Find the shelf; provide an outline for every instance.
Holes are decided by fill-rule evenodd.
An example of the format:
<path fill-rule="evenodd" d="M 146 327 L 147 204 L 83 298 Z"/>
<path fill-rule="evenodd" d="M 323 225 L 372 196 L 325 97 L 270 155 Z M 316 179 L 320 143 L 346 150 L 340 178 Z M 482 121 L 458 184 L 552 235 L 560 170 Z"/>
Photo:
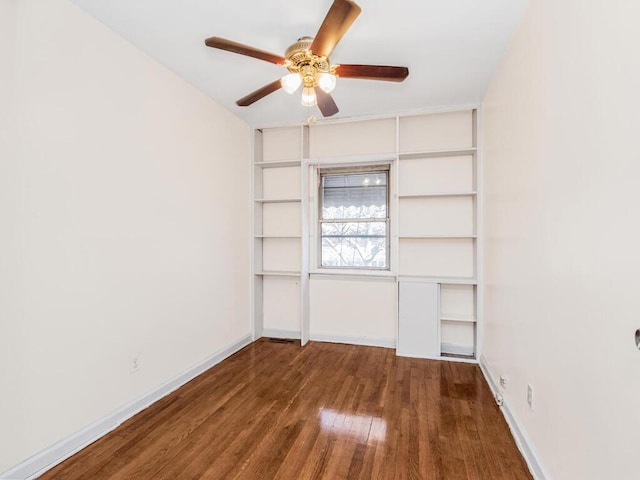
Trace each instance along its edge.
<path fill-rule="evenodd" d="M 442 197 L 447 197 L 470 196 L 476 196 L 478 192 L 472 191 L 463 191 L 461 192 L 442 192 L 419 194 L 399 194 L 396 196 L 400 199 L 407 198 L 407 199 L 416 198 Z"/>
<path fill-rule="evenodd" d="M 276 271 L 262 271 L 258 272 L 255 272 L 255 275 L 262 276 L 280 276 L 293 277 L 297 277 L 301 276 L 301 272 Z"/>
<path fill-rule="evenodd" d="M 302 238 L 302 236 L 298 234 L 299 235 L 254 235 L 254 238 L 279 239 L 297 239 Z"/>
<path fill-rule="evenodd" d="M 471 323 L 476 323 L 476 319 L 471 315 L 444 314 L 441 314 L 440 321 L 452 322 Z"/>
<path fill-rule="evenodd" d="M 475 154 L 477 149 L 474 147 L 467 147 L 469 148 L 451 149 L 439 150 L 423 151 L 399 153 L 398 158 L 401 160 L 409 160 L 418 159 L 433 158 L 451 156 L 456 156 L 471 155 Z"/>
<path fill-rule="evenodd" d="M 478 237 L 475 235 L 398 235 L 398 239 L 474 239 Z"/>
<path fill-rule="evenodd" d="M 261 199 L 256 199 L 253 201 L 260 203 L 292 203 L 301 202 L 301 198 L 274 198 L 270 199 L 260 198 Z"/>
<path fill-rule="evenodd" d="M 398 278 L 399 281 L 415 282 L 428 282 L 444 284 L 459 284 L 474 285 L 478 284 L 477 279 L 470 277 L 459 277 L 437 276 L 429 276 L 407 275 L 399 275 Z"/>
<path fill-rule="evenodd" d="M 254 166 L 262 168 L 273 168 L 292 167 L 301 165 L 301 160 L 277 160 L 279 161 L 255 162 Z"/>

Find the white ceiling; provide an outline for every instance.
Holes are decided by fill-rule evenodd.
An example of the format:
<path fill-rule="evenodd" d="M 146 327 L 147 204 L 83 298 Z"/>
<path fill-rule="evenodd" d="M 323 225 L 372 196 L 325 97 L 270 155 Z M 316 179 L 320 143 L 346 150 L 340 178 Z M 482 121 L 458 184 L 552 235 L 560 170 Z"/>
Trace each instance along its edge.
<path fill-rule="evenodd" d="M 330 57 L 333 63 L 379 64 L 407 66 L 411 72 L 408 79 L 401 83 L 348 79 L 340 79 L 333 96 L 341 111 L 333 118 L 429 109 L 445 106 L 475 104 L 481 101 L 491 78 L 517 27 L 529 0 L 356 0 L 363 10 Z M 71 0 L 99 20 L 253 126 L 303 122 L 309 115 L 309 109 L 300 105 L 299 93 L 290 96 L 280 90 L 248 107 L 235 106 L 236 100 L 287 73 L 284 68 L 252 58 L 206 47 L 203 41 L 209 36 L 220 36 L 281 55 L 288 46 L 302 36 L 314 36 L 331 4 L 332 0 L 129 0 Z M 312 112 L 320 118 L 320 113 L 314 108 Z"/>

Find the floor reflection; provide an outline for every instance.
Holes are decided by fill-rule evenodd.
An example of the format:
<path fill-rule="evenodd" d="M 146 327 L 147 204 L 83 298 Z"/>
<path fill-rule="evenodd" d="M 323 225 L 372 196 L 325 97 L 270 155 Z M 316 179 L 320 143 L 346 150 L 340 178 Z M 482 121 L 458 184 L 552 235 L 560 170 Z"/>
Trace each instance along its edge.
<path fill-rule="evenodd" d="M 359 442 L 368 442 L 384 441 L 386 436 L 387 424 L 385 420 L 378 417 L 350 414 L 323 408 L 320 411 L 320 423 L 323 430 L 340 435 L 348 435 L 352 437 L 356 437 Z"/>

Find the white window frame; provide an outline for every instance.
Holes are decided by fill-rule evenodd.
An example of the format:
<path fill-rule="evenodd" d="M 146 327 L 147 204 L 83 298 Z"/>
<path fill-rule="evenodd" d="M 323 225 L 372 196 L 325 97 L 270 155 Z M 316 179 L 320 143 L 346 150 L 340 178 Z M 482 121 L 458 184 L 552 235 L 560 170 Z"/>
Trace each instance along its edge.
<path fill-rule="evenodd" d="M 392 162 L 379 162 L 371 164 L 349 164 L 319 166 L 314 169 L 310 178 L 315 179 L 315 188 L 309 186 L 314 192 L 315 206 L 312 210 L 312 221 L 315 226 L 313 230 L 315 234 L 311 244 L 312 253 L 315 249 L 313 273 L 357 275 L 381 275 L 385 276 L 392 275 L 393 267 L 393 251 L 392 234 L 394 209 L 392 204 L 393 166 Z M 322 266 L 322 241 L 321 228 L 323 221 L 321 217 L 321 211 L 323 203 L 322 194 L 322 184 L 321 180 L 323 175 L 343 175 L 365 173 L 373 173 L 376 172 L 385 172 L 387 176 L 386 218 L 375 218 L 363 221 L 386 221 L 386 267 L 340 266 L 336 267 L 330 266 Z M 346 223 L 352 219 L 344 219 Z"/>

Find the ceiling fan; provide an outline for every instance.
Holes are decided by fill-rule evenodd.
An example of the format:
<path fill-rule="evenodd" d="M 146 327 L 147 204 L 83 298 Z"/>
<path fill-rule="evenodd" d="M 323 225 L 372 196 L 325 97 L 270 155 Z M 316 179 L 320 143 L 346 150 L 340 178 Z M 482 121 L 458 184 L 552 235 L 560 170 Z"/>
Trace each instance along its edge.
<path fill-rule="evenodd" d="M 212 37 L 205 40 L 205 44 L 210 47 L 252 57 L 286 67 L 290 73 L 260 88 L 237 101 L 238 106 L 248 106 L 281 88 L 291 95 L 302 85 L 302 105 L 311 107 L 317 105 L 323 116 L 328 117 L 338 113 L 338 107 L 330 94 L 336 86 L 337 77 L 401 82 L 410 74 L 407 67 L 391 66 L 347 64 L 331 64 L 329 57 L 340 40 L 361 12 L 361 8 L 351 0 L 334 0 L 326 16 L 315 37 L 304 36 L 286 49 L 284 57 L 219 37 Z"/>

